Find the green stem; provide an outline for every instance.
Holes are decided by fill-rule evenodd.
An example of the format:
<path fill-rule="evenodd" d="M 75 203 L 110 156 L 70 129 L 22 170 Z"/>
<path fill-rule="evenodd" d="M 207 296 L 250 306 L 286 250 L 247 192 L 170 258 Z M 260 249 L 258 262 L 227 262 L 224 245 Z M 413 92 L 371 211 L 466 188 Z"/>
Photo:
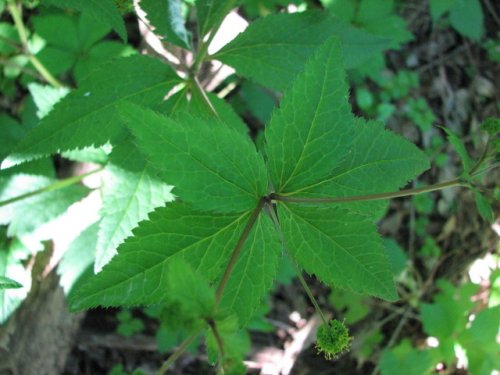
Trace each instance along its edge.
<path fill-rule="evenodd" d="M 71 177 L 66 179 L 57 181 L 52 184 L 25 194 L 20 195 L 0 202 L 0 207 L 31 197 L 40 194 L 60 189 L 72 185 L 81 181 L 85 178 L 102 170 L 102 167 L 95 170 L 76 176 Z"/>
<path fill-rule="evenodd" d="M 262 198 L 250 216 L 246 225 L 242 232 L 224 272 L 224 273 L 216 291 L 216 303 L 214 307 L 214 311 L 216 310 L 221 299 L 224 290 L 231 274 L 241 253 L 243 246 L 251 231 L 265 203 L 265 199 Z M 156 375 L 163 375 L 168 369 L 185 351 L 191 343 L 201 332 L 201 330 L 199 330 L 186 339 L 168 359 L 164 363 L 158 371 Z"/>
<path fill-rule="evenodd" d="M 460 178 L 446 181 L 436 184 L 418 188 L 401 190 L 396 192 L 380 193 L 356 196 L 325 198 L 305 198 L 285 196 L 273 193 L 270 197 L 274 200 L 299 203 L 339 203 L 363 201 L 379 200 L 403 197 L 412 196 L 426 193 L 452 187 L 465 186 L 469 185 Z"/>
<path fill-rule="evenodd" d="M 196 338 L 201 334 L 202 328 L 201 328 L 184 340 L 181 344 L 169 358 L 165 361 L 155 375 L 164 375 L 166 372 L 173 364 L 187 349 Z"/>
<path fill-rule="evenodd" d="M 14 21 L 15 26 L 17 30 L 19 37 L 23 47 L 23 51 L 30 61 L 35 68 L 46 81 L 55 87 L 63 87 L 63 84 L 54 77 L 38 59 L 36 56 L 32 55 L 29 49 L 28 36 L 26 28 L 22 19 L 22 15 L 20 10 L 18 6 L 14 0 L 8 0 L 8 9 Z"/>
<path fill-rule="evenodd" d="M 210 319 L 207 322 L 212 332 L 219 350 L 219 365 L 223 370 L 223 360 L 225 356 L 224 343 L 222 338 L 220 335 L 216 325 L 215 321 L 214 321 Z"/>
<path fill-rule="evenodd" d="M 268 211 L 274 224 L 277 231 L 280 237 L 281 242 L 286 252 L 289 256 L 294 267 L 298 278 L 309 299 L 320 316 L 322 320 L 323 324 L 328 325 L 328 322 L 324 314 L 312 292 L 302 275 L 302 272 L 298 265 L 293 257 L 289 255 L 290 253 L 288 250 L 280 224 L 274 209 L 274 207 L 270 206 Z"/>
<path fill-rule="evenodd" d="M 216 300 L 216 304 L 215 309 L 216 309 L 222 297 L 225 288 L 229 280 L 231 274 L 241 253 L 243 246 L 251 231 L 266 201 L 265 198 L 261 198 L 259 202 L 254 210 L 251 214 L 245 227 L 242 232 L 238 241 L 232 253 L 221 280 L 217 288 L 215 296 Z"/>

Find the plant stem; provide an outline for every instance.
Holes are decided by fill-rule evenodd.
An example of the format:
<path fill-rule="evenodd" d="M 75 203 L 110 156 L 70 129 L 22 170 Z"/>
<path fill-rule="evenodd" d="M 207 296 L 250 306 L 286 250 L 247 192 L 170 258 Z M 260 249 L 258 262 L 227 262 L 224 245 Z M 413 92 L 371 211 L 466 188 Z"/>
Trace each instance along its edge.
<path fill-rule="evenodd" d="M 301 270 L 293 258 L 288 250 L 280 224 L 275 212 L 274 208 L 270 204 L 268 211 L 274 224 L 277 231 L 280 237 L 281 242 L 295 269 L 297 276 L 309 299 L 320 316 L 322 320 L 323 324 L 328 325 L 328 322 L 324 314 L 317 301 L 304 278 L 303 278 Z"/>
<path fill-rule="evenodd" d="M 170 367 L 187 349 L 192 342 L 200 335 L 202 330 L 201 328 L 184 340 L 171 356 L 165 361 L 155 375 L 161 375 L 165 374 Z"/>
<path fill-rule="evenodd" d="M 265 198 L 261 198 L 253 212 L 251 214 L 245 227 L 242 232 L 238 241 L 232 253 L 221 280 L 217 288 L 215 296 L 216 300 L 216 309 L 222 297 L 223 292 L 229 280 L 231 274 L 241 253 L 243 246 L 251 231 L 265 203 Z"/>
<path fill-rule="evenodd" d="M 11 198 L 5 200 L 0 202 L 0 207 L 2 207 L 15 202 L 43 193 L 61 189 L 79 182 L 85 178 L 102 170 L 104 168 L 102 167 L 95 170 L 76 176 L 54 182 L 54 183 L 39 189 Z"/>
<path fill-rule="evenodd" d="M 63 87 L 64 85 L 53 76 L 40 61 L 39 59 L 30 52 L 29 48 L 27 31 L 22 19 L 22 14 L 14 0 L 8 0 L 8 9 L 14 21 L 15 26 L 17 30 L 20 40 L 22 44 L 24 54 L 26 55 L 32 64 L 35 68 L 46 81 L 55 87 Z"/>
<path fill-rule="evenodd" d="M 212 332 L 219 350 L 219 364 L 222 368 L 223 359 L 225 355 L 224 347 L 224 343 L 221 336 L 220 335 L 215 322 L 215 321 L 211 319 L 207 321 L 207 322 Z"/>
<path fill-rule="evenodd" d="M 216 291 L 216 302 L 214 310 L 216 310 L 221 299 L 224 290 L 231 274 L 241 253 L 243 246 L 251 231 L 265 203 L 265 199 L 262 197 L 254 210 L 251 214 L 245 227 L 242 232 L 224 272 L 224 273 Z M 187 338 L 176 350 L 163 364 L 156 374 L 158 375 L 163 375 L 168 369 L 185 351 L 191 343 L 201 332 L 201 330 L 199 330 Z M 209 323 L 210 327 L 214 333 L 216 340 L 219 340 L 218 333 L 216 329 Z"/>
<path fill-rule="evenodd" d="M 460 178 L 456 178 L 451 180 L 446 181 L 436 184 L 418 188 L 407 189 L 394 192 L 370 194 L 366 195 L 342 197 L 322 198 L 305 198 L 284 196 L 277 194 L 271 194 L 270 198 L 279 201 L 301 203 L 339 203 L 363 201 L 379 200 L 403 197 L 412 196 L 452 187 L 465 186 L 469 185 Z"/>

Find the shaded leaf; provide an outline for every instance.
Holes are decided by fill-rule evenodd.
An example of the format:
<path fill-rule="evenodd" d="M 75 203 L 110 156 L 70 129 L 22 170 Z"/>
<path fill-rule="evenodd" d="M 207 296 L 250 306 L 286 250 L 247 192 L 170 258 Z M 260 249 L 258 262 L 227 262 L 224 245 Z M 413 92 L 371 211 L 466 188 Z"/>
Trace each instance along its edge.
<path fill-rule="evenodd" d="M 337 207 L 310 207 L 293 204 L 279 204 L 278 211 L 287 247 L 300 266 L 326 283 L 340 288 L 368 294 L 388 300 L 396 300 L 397 296 L 388 259 L 384 247 L 373 223 L 368 219 Z"/>
<path fill-rule="evenodd" d="M 285 93 L 279 109 L 274 112 L 265 134 L 269 174 L 276 191 L 280 193 L 292 193 L 306 186 L 315 184 L 326 178 L 347 154 L 353 137 L 353 130 L 350 124 L 354 119 L 348 100 L 348 89 L 345 79 L 339 42 L 336 38 L 332 38 L 321 47 L 307 64 L 303 73 L 299 75 L 290 88 Z"/>
<path fill-rule="evenodd" d="M 187 49 L 191 49 L 190 37 L 189 33 L 186 29 L 184 20 L 181 13 L 181 7 L 182 1 L 178 0 L 141 0 L 140 5 L 147 15 L 148 20 L 155 29 L 155 33 L 166 38 L 165 40 L 172 43 Z"/>

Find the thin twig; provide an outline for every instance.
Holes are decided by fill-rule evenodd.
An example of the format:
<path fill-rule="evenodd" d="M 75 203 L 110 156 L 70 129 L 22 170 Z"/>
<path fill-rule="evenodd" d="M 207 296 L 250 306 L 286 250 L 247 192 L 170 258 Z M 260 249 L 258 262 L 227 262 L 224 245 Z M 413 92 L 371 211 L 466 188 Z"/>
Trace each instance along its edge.
<path fill-rule="evenodd" d="M 63 87 L 64 85 L 53 76 L 41 62 L 38 58 L 31 53 L 29 48 L 28 33 L 23 21 L 21 11 L 18 4 L 13 0 L 9 0 L 7 6 L 9 11 L 11 15 L 18 33 L 21 44 L 22 42 L 23 53 L 27 56 L 31 63 L 44 79 L 54 87 Z"/>
<path fill-rule="evenodd" d="M 271 199 L 288 202 L 305 203 L 340 203 L 364 201 L 382 200 L 387 199 L 404 197 L 422 194 L 451 187 L 466 186 L 469 185 L 460 178 L 455 178 L 455 179 L 419 188 L 407 189 L 394 192 L 384 193 L 380 193 L 356 196 L 325 198 L 304 198 L 287 196 L 271 193 Z"/>
<path fill-rule="evenodd" d="M 39 189 L 11 198 L 5 200 L 0 202 L 0 207 L 2 207 L 15 202 L 37 195 L 47 192 L 58 190 L 77 183 L 81 181 L 85 178 L 100 171 L 104 168 L 102 167 L 95 170 L 76 176 L 71 177 L 63 180 L 59 180 L 49 185 Z"/>

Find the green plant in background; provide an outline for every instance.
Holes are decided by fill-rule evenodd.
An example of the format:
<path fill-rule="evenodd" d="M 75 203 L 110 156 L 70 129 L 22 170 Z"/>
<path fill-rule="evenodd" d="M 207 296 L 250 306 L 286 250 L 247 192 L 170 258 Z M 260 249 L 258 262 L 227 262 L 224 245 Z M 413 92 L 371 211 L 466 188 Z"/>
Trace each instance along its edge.
<path fill-rule="evenodd" d="M 68 247 L 57 271 L 74 310 L 106 305 L 124 307 L 154 305 L 146 311 L 161 321 L 157 337 L 163 351 L 182 343 L 158 371 L 163 373 L 183 351 L 194 347 L 203 334 L 209 359 L 221 372 L 244 373 L 242 360 L 250 345 L 247 327 L 263 324 L 258 316 L 267 310 L 263 302 L 276 279 L 287 280 L 296 275 L 323 319 L 317 348 L 330 358 L 347 349 L 351 340 L 344 323 L 326 319 L 302 276 L 302 270 L 335 287 L 394 301 L 398 297 L 392 276 L 401 274 L 405 260 L 381 240 L 374 224 L 386 210 L 388 199 L 420 194 L 453 186 L 474 188 L 480 212 L 490 220 L 492 216 L 486 197 L 479 191 L 479 175 L 496 165 L 491 153 L 498 145 L 494 121 L 485 128 L 491 133 L 486 154 L 474 165 L 451 134 L 450 141 L 464 161 L 464 172 L 453 180 L 407 190 L 397 190 L 429 166 L 427 156 L 411 143 L 384 128 L 383 123 L 356 118 L 351 111 L 343 66 L 353 69 L 403 40 L 389 40 L 374 30 L 373 1 L 361 0 L 357 21 L 368 33 L 319 10 L 273 15 L 254 21 L 249 28 L 215 54 L 208 55 L 208 46 L 223 19 L 236 2 L 200 0 L 187 5 L 143 0 L 143 7 L 158 36 L 195 54 L 187 77 L 182 77 L 159 59 L 133 54 L 126 44 L 103 40 L 111 28 L 126 40 L 125 25 L 113 0 L 96 4 L 70 0 L 51 0 L 46 3 L 83 12 L 77 15 L 48 8 L 31 20 L 36 34 L 27 31 L 18 3 L 8 0 L 8 8 L 16 27 L 4 28 L 13 50 L 6 49 L 6 68 L 12 56 L 25 58 L 17 75 L 3 78 L 24 84 L 30 93 L 19 120 L 5 116 L 0 126 L 6 137 L 0 155 L 5 160 L 0 173 L 0 219 L 8 227 L 3 244 L 3 276 L 22 283 L 24 295 L 9 294 L 12 290 L 2 290 L 4 322 L 29 290 L 30 281 L 17 279 L 12 272 L 32 253 L 43 249 L 41 242 L 54 236 L 68 207 L 90 192 L 78 183 L 86 177 L 101 174 L 102 205 L 96 218 L 87 222 Z M 234 67 L 238 75 L 263 86 L 244 81 L 241 96 L 258 96 L 258 90 L 284 91 L 279 109 L 259 111 L 245 99 L 240 111 L 251 111 L 267 127 L 258 137 L 258 151 L 243 122 L 228 103 L 203 89 L 198 79 L 203 63 L 215 58 Z M 58 180 L 50 156 L 59 153 L 68 159 L 98 164 L 90 173 Z M 406 98 L 415 86 L 414 75 L 403 72 L 387 82 L 386 95 L 395 100 Z M 118 316 L 127 334 L 139 330 L 139 325 L 126 310 Z M 384 12 L 404 35 L 400 20 L 391 16 L 394 4 L 384 1 Z M 196 11 L 197 29 L 188 32 L 183 16 Z M 351 311 L 350 320 L 362 319 L 363 312 L 354 314 L 351 302 L 333 304 Z M 75 78 L 78 89 L 61 89 L 61 79 Z M 47 23 L 59 23 L 68 35 L 54 35 Z M 366 343 L 378 342 L 378 329 L 366 337 Z M 89 19 L 103 23 L 87 34 Z M 408 111 L 420 120 L 421 103 Z M 44 79 L 51 87 L 34 83 L 33 76 Z M 116 55 L 128 56 L 106 61 Z M 287 258 L 287 267 L 278 267 Z"/>
<path fill-rule="evenodd" d="M 130 311 L 126 310 L 121 310 L 116 316 L 118 320 L 117 332 L 123 336 L 128 337 L 141 332 L 144 330 L 144 324 L 142 320 L 134 317 Z"/>
<path fill-rule="evenodd" d="M 483 11 L 479 0 L 430 0 L 429 2 L 431 15 L 434 22 L 437 22 L 444 17 L 454 29 L 464 36 L 478 41 L 483 36 L 484 30 L 483 22 L 484 18 Z"/>

